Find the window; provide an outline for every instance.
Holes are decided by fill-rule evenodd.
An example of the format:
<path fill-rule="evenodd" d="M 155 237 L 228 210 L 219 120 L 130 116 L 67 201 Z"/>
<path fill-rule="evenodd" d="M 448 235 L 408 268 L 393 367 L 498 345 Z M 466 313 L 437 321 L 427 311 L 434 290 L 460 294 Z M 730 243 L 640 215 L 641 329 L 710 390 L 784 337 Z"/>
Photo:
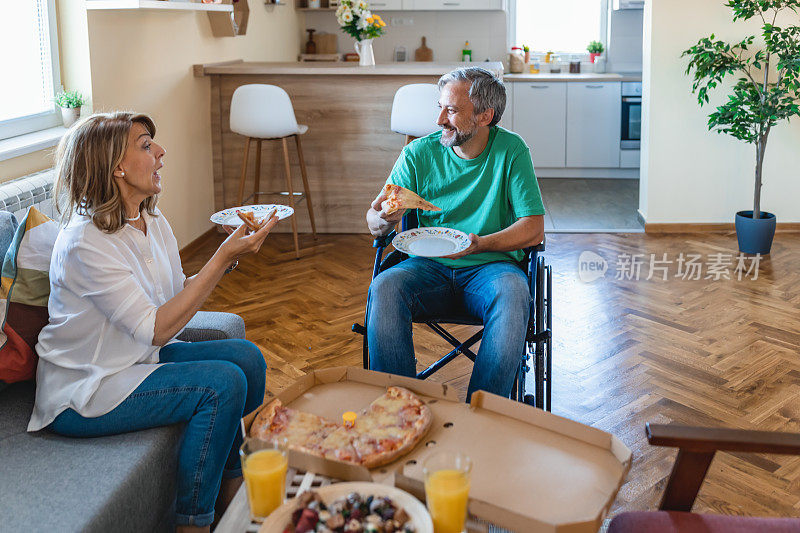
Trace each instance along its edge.
<path fill-rule="evenodd" d="M 0 140 L 56 126 L 61 122 L 53 99 L 56 88 L 60 87 L 54 5 L 53 0 L 5 0 L 0 3 L 0 72 L 4 72 L 4 80 L 0 87 Z"/>
<path fill-rule="evenodd" d="M 512 40 L 517 45 L 524 44 L 537 51 L 552 51 L 562 53 L 586 53 L 587 44 L 593 40 L 603 41 L 603 28 L 606 18 L 607 1 L 603 0 L 516 0 L 515 18 L 512 22 Z"/>

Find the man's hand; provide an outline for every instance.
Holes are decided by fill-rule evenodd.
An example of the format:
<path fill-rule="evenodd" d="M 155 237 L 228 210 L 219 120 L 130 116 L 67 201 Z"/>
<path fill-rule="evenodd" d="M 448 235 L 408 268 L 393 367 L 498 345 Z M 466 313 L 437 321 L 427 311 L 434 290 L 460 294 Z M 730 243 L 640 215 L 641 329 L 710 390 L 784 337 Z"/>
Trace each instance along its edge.
<path fill-rule="evenodd" d="M 378 196 L 374 199 L 368 212 L 366 217 L 368 226 L 370 231 L 373 236 L 378 237 L 386 235 L 402 220 L 403 216 L 407 210 L 399 210 L 389 215 L 384 212 L 381 203 L 388 198 L 383 189 L 382 189 Z"/>
<path fill-rule="evenodd" d="M 471 254 L 480 253 L 486 251 L 484 248 L 484 238 L 472 233 L 471 232 L 468 236 L 471 242 L 470 246 L 462 252 L 442 257 L 448 259 L 457 259 Z"/>

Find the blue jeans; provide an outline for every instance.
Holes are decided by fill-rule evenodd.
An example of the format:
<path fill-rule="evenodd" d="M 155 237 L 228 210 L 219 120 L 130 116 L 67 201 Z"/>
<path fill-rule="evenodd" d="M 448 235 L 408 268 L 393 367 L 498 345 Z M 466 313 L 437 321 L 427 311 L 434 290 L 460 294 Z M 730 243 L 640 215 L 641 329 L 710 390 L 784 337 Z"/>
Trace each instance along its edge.
<path fill-rule="evenodd" d="M 266 364 L 260 350 L 251 342 L 239 339 L 189 343 L 174 343 L 160 349 L 159 359 L 166 364 L 156 369 L 118 406 L 107 414 L 94 418 L 84 418 L 72 409 L 62 412 L 49 427 L 58 434 L 74 437 L 97 437 L 187 422 L 179 451 L 176 508 L 178 525 L 210 526 L 214 517 L 214 508 L 223 475 L 228 478 L 242 476 L 238 452 L 242 439 L 239 429 L 240 418 L 262 404 L 265 390 Z"/>
<path fill-rule="evenodd" d="M 467 393 L 468 402 L 474 390 L 483 390 L 503 396 L 510 396 L 516 371 L 522 358 L 531 300 L 527 277 L 520 267 L 510 262 L 494 262 L 478 266 L 453 269 L 426 258 L 412 257 L 384 271 L 375 278 L 370 287 L 368 301 L 367 333 L 371 369 L 406 376 L 415 376 L 416 369 L 412 335 L 412 320 L 423 320 L 430 317 L 469 315 L 482 321 L 485 329 L 473 370 Z"/>

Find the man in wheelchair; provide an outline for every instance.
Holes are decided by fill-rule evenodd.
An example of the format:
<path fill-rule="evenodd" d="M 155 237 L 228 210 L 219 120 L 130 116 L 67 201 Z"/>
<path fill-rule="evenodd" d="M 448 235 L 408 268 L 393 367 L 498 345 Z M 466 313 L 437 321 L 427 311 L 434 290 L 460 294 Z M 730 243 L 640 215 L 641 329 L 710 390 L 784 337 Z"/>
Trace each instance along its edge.
<path fill-rule="evenodd" d="M 528 279 L 520 264 L 524 257 L 522 249 L 538 245 L 543 239 L 543 205 L 529 149 L 519 136 L 498 126 L 506 104 L 506 93 L 503 82 L 482 68 L 470 67 L 456 70 L 443 76 L 438 83 L 440 91 L 438 124 L 442 130 L 408 143 L 396 162 L 387 182 L 407 188 L 441 208 L 441 212 L 417 211 L 419 227 L 449 227 L 469 234 L 471 244 L 464 252 L 441 258 L 412 257 L 382 272 L 373 279 L 368 296 L 367 338 L 371 369 L 407 376 L 416 376 L 411 320 L 469 315 L 483 321 L 484 332 L 468 388 L 467 399 L 478 389 L 509 397 L 525 341 L 531 301 Z M 403 219 L 404 209 L 387 216 L 380 205 L 387 197 L 382 191 L 372 203 L 366 217 L 370 232 L 377 237 L 387 235 Z"/>

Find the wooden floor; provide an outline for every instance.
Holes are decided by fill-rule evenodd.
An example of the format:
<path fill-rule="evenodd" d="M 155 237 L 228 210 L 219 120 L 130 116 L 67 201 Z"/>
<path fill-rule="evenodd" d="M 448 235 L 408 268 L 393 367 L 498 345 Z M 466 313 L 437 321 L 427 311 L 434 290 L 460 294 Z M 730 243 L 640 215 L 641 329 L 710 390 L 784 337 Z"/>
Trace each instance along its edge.
<path fill-rule="evenodd" d="M 702 260 L 714 259 L 713 254 L 736 254 L 735 235 L 558 234 L 549 236 L 546 255 L 554 270 L 554 373 L 553 412 L 614 433 L 634 451 L 634 464 L 612 511 L 655 509 L 676 452 L 647 445 L 643 428 L 647 421 L 800 432 L 800 233 L 777 234 L 771 256 L 761 260 L 758 279 L 730 279 L 676 279 L 678 254 L 702 254 Z M 350 324 L 361 320 L 374 255 L 368 235 L 321 235 L 317 242 L 302 236 L 303 258 L 295 261 L 290 234 L 271 235 L 259 255 L 243 261 L 237 271 L 225 277 L 204 308 L 239 313 L 247 324 L 247 337 L 263 350 L 268 364 L 268 387 L 275 392 L 312 368 L 361 364 L 360 337 L 350 332 Z M 694 509 L 733 514 L 781 516 L 800 516 L 800 457 L 734 454 L 719 454 L 713 463 Z M 596 252 L 609 263 L 605 277 L 588 284 L 578 279 L 578 256 L 585 250 Z M 645 254 L 640 279 L 616 279 L 619 254 Z M 183 260 L 187 274 L 197 271 L 222 239 L 215 237 Z M 427 362 L 444 347 L 422 329 L 415 337 L 420 361 Z M 469 364 L 461 361 L 434 378 L 456 383 L 464 391 L 469 377 Z M 676 262 L 668 266 L 669 279 L 662 282 L 660 272 L 648 282 L 649 254 L 664 255 Z"/>

